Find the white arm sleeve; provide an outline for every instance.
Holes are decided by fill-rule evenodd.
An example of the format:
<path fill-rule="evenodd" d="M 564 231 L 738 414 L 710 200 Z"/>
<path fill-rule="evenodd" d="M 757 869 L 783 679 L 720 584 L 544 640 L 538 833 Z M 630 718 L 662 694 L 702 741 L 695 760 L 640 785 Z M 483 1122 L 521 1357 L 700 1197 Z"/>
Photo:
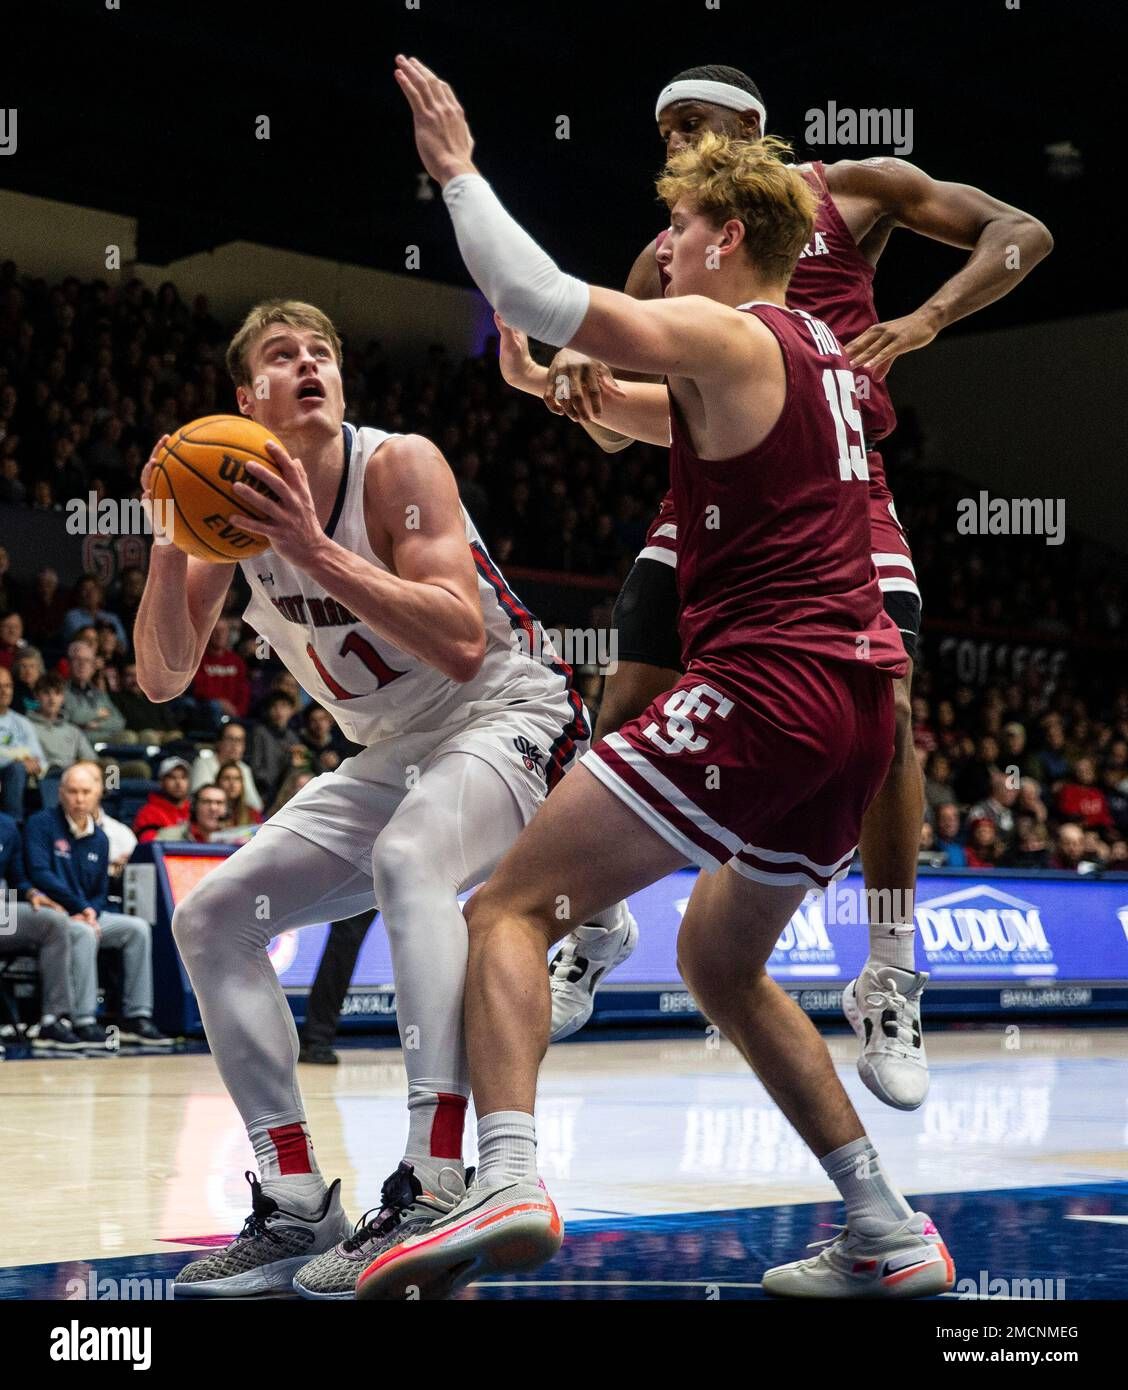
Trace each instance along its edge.
<path fill-rule="evenodd" d="M 462 258 L 473 279 L 506 323 L 552 346 L 564 346 L 573 338 L 586 316 L 589 300 L 589 285 L 564 273 L 506 211 L 487 182 L 480 175 L 462 174 L 449 181 L 443 190 L 443 198 L 451 216 Z"/>

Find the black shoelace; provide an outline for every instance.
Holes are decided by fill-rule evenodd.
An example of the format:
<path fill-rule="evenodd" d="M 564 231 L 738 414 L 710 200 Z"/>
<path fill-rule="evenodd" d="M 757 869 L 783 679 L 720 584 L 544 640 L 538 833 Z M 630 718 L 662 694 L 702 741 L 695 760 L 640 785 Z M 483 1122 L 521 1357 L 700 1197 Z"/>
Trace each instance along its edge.
<path fill-rule="evenodd" d="M 388 1177 L 382 1186 L 380 1207 L 364 1213 L 351 1236 L 342 1243 L 342 1249 L 353 1252 L 371 1240 L 389 1234 L 402 1219 L 404 1210 L 412 1205 L 421 1193 L 421 1187 L 413 1172 L 411 1165 L 401 1162 L 395 1173 Z"/>

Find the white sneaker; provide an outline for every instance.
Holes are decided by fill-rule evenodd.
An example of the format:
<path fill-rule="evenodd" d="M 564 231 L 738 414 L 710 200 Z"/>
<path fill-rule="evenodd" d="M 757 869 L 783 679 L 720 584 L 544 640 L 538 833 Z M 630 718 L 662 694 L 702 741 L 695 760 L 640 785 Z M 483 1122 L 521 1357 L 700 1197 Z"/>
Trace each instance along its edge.
<path fill-rule="evenodd" d="M 445 1299 L 482 1275 L 536 1270 L 558 1252 L 563 1240 L 563 1223 L 542 1182 L 472 1183 L 462 1200 L 443 1218 L 380 1253 L 361 1273 L 356 1284 L 357 1301 L 405 1299 Z"/>
<path fill-rule="evenodd" d="M 856 1065 L 863 1082 L 883 1103 L 902 1110 L 914 1110 L 923 1103 L 929 1088 L 929 1074 L 921 1027 L 920 998 L 929 975 L 867 962 L 860 974 L 844 987 L 842 1010 L 864 1047 Z"/>
<path fill-rule="evenodd" d="M 631 955 L 638 941 L 638 925 L 624 902 L 619 904 L 618 919 L 614 926 L 606 927 L 593 923 L 581 925 L 564 938 L 549 966 L 552 1013 L 550 1041 L 558 1041 L 575 1033 L 585 1025 L 593 1013 L 595 991 L 605 977 Z"/>
<path fill-rule="evenodd" d="M 245 1297 L 291 1290 L 294 1274 L 317 1254 L 330 1249 L 349 1235 L 350 1227 L 340 1202 L 340 1179 L 333 1181 L 318 1212 L 309 1216 L 283 1209 L 277 1201 L 265 1194 L 254 1172 L 245 1174 L 252 1190 L 252 1211 L 239 1235 L 226 1247 L 189 1263 L 177 1276 L 173 1285 L 173 1299 L 189 1298 Z"/>
<path fill-rule="evenodd" d="M 838 1235 L 826 1241 L 812 1242 L 808 1248 L 823 1246 L 820 1254 L 767 1270 L 762 1278 L 763 1291 L 774 1296 L 824 1298 L 907 1298 L 933 1296 L 949 1291 L 955 1283 L 955 1266 L 937 1229 L 927 1214 L 916 1212 L 899 1225 L 881 1236 L 868 1236 L 847 1227 L 840 1228 Z"/>

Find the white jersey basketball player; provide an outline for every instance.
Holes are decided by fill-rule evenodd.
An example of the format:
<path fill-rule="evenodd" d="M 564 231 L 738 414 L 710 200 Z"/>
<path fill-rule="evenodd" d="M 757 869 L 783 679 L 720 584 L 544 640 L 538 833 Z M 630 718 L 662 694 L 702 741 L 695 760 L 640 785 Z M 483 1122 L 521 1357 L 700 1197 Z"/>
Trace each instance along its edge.
<path fill-rule="evenodd" d="M 273 490 L 275 502 L 241 482 L 235 489 L 265 520 L 233 519 L 271 542 L 271 549 L 241 564 L 253 595 L 244 615 L 305 689 L 324 705 L 362 752 L 313 780 L 177 906 L 173 928 L 220 1072 L 246 1126 L 259 1168 L 245 1229 L 227 1248 L 188 1264 L 175 1281 L 176 1296 L 246 1296 L 292 1285 L 309 1297 L 352 1298 L 356 1277 L 385 1243 L 444 1215 L 466 1190 L 461 1138 L 469 1089 L 462 1039 L 462 1005 L 468 938 L 457 895 L 485 878 L 590 738 L 586 710 L 537 623 L 504 582 L 462 506 L 450 468 L 430 441 L 345 424 L 340 343 L 331 321 L 309 304 L 276 300 L 253 308 L 227 352 L 241 411 L 267 427 L 286 447 L 270 449 L 281 476 L 251 462 L 247 472 Z M 408 1082 L 408 1137 L 403 1161 L 385 1184 L 376 1216 L 349 1234 L 336 1181 L 328 1188 L 316 1162 L 297 1081 L 298 1042 L 293 1020 L 265 947 L 281 931 L 352 915 L 378 902 L 391 945 Z M 175 699 L 192 680 L 235 568 L 190 558 L 174 547 L 154 547 L 136 631 L 140 683 L 151 699 Z"/>

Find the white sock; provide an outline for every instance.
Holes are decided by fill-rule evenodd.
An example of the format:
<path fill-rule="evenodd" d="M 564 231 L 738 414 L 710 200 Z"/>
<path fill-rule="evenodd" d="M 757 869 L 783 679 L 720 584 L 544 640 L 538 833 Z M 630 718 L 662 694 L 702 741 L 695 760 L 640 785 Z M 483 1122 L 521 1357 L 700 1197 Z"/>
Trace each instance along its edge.
<path fill-rule="evenodd" d="M 625 903 L 620 901 L 608 908 L 587 918 L 583 925 L 595 925 L 611 931 L 620 925 L 622 914 L 625 908 Z"/>
<path fill-rule="evenodd" d="M 535 1122 L 532 1114 L 516 1111 L 499 1111 L 479 1118 L 477 1127 L 479 1159 L 476 1181 L 482 1184 L 522 1181 L 535 1184 L 537 1180 Z"/>
<path fill-rule="evenodd" d="M 856 1229 L 860 1218 L 864 1234 L 878 1235 L 912 1215 L 913 1210 L 885 1176 L 875 1149 L 866 1135 L 825 1155 L 819 1162 L 838 1189 L 846 1206 L 847 1225 Z"/>
<path fill-rule="evenodd" d="M 911 972 L 916 970 L 914 949 L 916 929 L 911 923 L 869 923 L 870 948 L 869 953 L 870 962 Z"/>

